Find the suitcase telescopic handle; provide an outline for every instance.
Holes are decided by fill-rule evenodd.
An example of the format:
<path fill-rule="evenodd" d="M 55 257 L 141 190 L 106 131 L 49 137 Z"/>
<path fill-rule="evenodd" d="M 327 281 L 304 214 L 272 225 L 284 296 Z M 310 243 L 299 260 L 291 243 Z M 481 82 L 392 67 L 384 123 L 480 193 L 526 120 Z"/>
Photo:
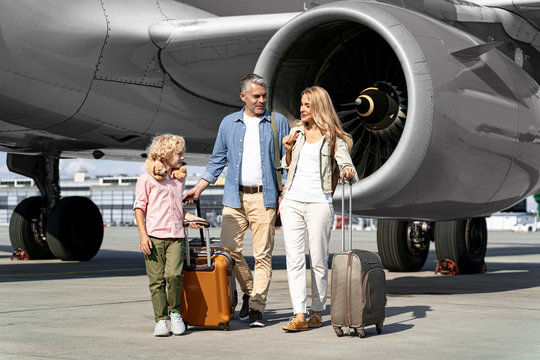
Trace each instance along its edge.
<path fill-rule="evenodd" d="M 349 215 L 348 219 L 349 225 L 349 250 L 352 250 L 352 228 L 351 224 L 352 220 L 352 186 L 350 181 L 346 180 L 344 176 L 341 177 L 342 187 L 342 213 L 341 211 L 342 217 L 341 231 L 342 243 L 342 251 L 345 251 L 345 183 L 347 183 L 349 188 Z"/>
<path fill-rule="evenodd" d="M 191 260 L 190 249 L 188 231 L 186 227 L 185 232 L 185 256 L 184 261 L 186 262 L 188 269 L 191 265 Z"/>
<path fill-rule="evenodd" d="M 188 227 L 186 227 L 185 230 L 185 255 L 186 253 L 185 259 L 187 266 L 190 267 L 191 265 L 191 257 L 188 232 Z M 207 266 L 211 268 L 211 257 L 212 253 L 210 245 L 210 238 L 209 227 L 206 227 L 207 235 L 205 238 L 206 244 Z M 203 229 L 200 229 L 202 234 Z"/>
<path fill-rule="evenodd" d="M 201 217 L 200 201 L 200 199 L 198 198 L 191 197 L 189 198 L 184 199 L 184 203 L 189 203 L 193 202 L 195 204 L 196 208 L 196 215 L 199 217 Z M 202 227 L 200 230 L 201 245 L 203 245 L 204 241 L 204 233 Z"/>
<path fill-rule="evenodd" d="M 206 240 L 207 256 L 207 264 L 209 268 L 211 265 L 210 242 L 209 223 L 205 222 L 209 226 L 203 225 L 207 230 L 208 233 L 205 239 L 203 228 L 199 228 L 200 234 L 201 244 L 202 246 Z M 200 199 L 198 198 L 191 197 L 184 199 L 184 203 L 188 203 L 192 202 L 195 203 L 197 216 L 201 218 Z M 186 241 L 187 266 L 191 266 L 190 265 L 189 240 L 186 232 L 185 242 Z M 187 231 L 187 226 L 186 229 Z"/>

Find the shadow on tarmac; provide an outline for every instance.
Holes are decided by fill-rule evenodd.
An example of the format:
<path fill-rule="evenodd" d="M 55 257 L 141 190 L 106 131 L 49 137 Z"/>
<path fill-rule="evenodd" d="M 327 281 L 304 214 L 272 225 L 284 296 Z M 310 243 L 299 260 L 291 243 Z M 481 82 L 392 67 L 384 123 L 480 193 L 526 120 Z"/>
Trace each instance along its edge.
<path fill-rule="evenodd" d="M 0 250 L 1 252 L 12 253 L 13 251 L 13 250 L 12 246 L 0 245 Z M 10 258 L 10 255 L 0 255 L 0 259 L 3 258 Z"/>
<path fill-rule="evenodd" d="M 91 260 L 83 262 L 73 261 L 61 261 L 57 259 L 47 260 L 36 260 L 22 261 L 16 260 L 0 263 L 0 283 L 5 282 L 38 281 L 56 279 L 99 278 L 125 276 L 129 276 L 146 275 L 143 257 L 137 252 L 106 250 L 100 250 L 97 256 Z M 8 246 L 0 246 L 0 250 L 7 251 L 11 252 L 12 248 Z M 1 256 L 9 259 L 9 256 Z"/>
<path fill-rule="evenodd" d="M 540 254 L 540 246 L 525 247 L 503 247 L 488 250 L 487 264 L 488 272 L 481 274 L 451 276 L 425 275 L 429 271 L 433 271 L 436 260 L 432 251 L 424 269 L 419 273 L 391 273 L 387 275 L 387 293 L 389 297 L 395 296 L 418 295 L 437 295 L 483 293 L 488 293 L 530 288 L 540 286 L 540 267 L 539 263 L 515 262 L 489 262 L 489 256 L 512 256 Z M 145 275 L 144 259 L 138 252 L 132 251 L 101 250 L 95 258 L 86 262 L 65 262 L 57 260 L 16 261 L 4 260 L 0 267 L 0 283 L 7 282 L 35 281 L 57 279 L 98 278 Z M 286 269 L 285 255 L 274 255 L 273 260 L 273 270 L 281 270 Z M 11 246 L 0 246 L 0 251 L 12 252 Z M 246 260 L 252 269 L 254 261 L 252 256 L 247 256 Z M 2 255 L 1 258 L 9 258 L 9 255 Z M 329 258 L 331 263 L 333 253 Z M 278 319 L 282 321 L 287 319 Z"/>
<path fill-rule="evenodd" d="M 374 325 L 370 325 L 365 328 L 366 336 L 378 336 L 406 331 L 414 327 L 412 323 L 414 320 L 427 317 L 427 313 L 432 310 L 430 306 L 419 306 L 389 307 L 387 305 L 385 320 L 382 334 L 378 334 Z M 266 327 L 277 326 L 282 327 L 291 317 L 290 308 L 266 308 L 264 315 L 266 322 Z M 245 329 L 249 326 L 247 322 L 239 320 L 237 315 L 230 321 L 230 331 L 241 330 Z M 185 334 L 190 334 L 191 332 L 210 331 L 217 329 L 216 327 L 198 327 L 188 326 L 188 330 Z M 332 324 L 330 318 L 330 312 L 329 307 L 322 313 L 327 320 L 323 322 L 323 327 L 329 327 L 331 330 Z M 390 322 L 392 317 L 410 313 L 410 318 L 396 322 Z M 349 329 L 344 326 L 343 330 L 346 337 Z M 352 332 L 348 335 L 356 336 Z"/>

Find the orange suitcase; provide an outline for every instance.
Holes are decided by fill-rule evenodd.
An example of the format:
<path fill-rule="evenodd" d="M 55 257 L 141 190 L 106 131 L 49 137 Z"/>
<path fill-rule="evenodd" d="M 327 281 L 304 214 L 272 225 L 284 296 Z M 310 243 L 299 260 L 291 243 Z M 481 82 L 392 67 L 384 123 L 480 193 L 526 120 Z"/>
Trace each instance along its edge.
<path fill-rule="evenodd" d="M 205 238 L 201 229 L 201 241 L 194 239 L 190 242 L 186 233 L 186 253 L 190 257 L 186 256 L 184 262 L 181 307 L 181 314 L 186 326 L 221 327 L 226 330 L 230 329 L 229 323 L 234 313 L 235 303 L 235 280 L 232 273 L 233 263 L 229 250 L 224 247 L 212 247 L 209 232 Z M 199 246 L 205 242 L 207 246 Z M 206 252 L 209 247 L 211 252 Z"/>
<path fill-rule="evenodd" d="M 229 323 L 234 313 L 233 301 L 234 297 L 232 270 L 232 260 L 228 249 L 220 247 L 210 249 L 210 267 L 207 263 L 207 247 L 191 247 L 190 252 L 190 266 L 185 263 L 182 292 L 181 315 L 186 325 L 193 326 L 223 327 L 226 331 L 230 329 Z"/>

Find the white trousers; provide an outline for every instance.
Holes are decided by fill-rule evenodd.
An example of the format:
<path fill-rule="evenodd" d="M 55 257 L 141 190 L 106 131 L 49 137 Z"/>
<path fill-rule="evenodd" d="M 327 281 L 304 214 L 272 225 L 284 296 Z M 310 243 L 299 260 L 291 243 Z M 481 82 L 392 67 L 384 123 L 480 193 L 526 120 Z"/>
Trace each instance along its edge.
<path fill-rule="evenodd" d="M 312 311 L 321 311 L 325 309 L 328 285 L 328 249 L 333 220 L 333 206 L 329 203 L 307 203 L 285 199 L 280 203 L 280 209 L 286 254 L 287 273 L 291 300 L 294 314 L 299 313 L 306 313 L 307 291 L 305 245 L 305 237 L 307 233 L 311 268 L 311 292 L 312 296 L 311 307 Z"/>

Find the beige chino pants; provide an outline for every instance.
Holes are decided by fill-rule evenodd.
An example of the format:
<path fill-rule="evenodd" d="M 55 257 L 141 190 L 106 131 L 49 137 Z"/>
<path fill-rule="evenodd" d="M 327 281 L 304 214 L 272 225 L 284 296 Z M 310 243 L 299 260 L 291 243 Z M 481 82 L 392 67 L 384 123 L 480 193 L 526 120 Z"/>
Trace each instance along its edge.
<path fill-rule="evenodd" d="M 275 208 L 265 208 L 264 205 L 262 192 L 251 194 L 240 193 L 241 208 L 237 209 L 225 206 L 223 212 L 221 239 L 223 245 L 229 249 L 235 262 L 234 274 L 243 292 L 250 295 L 250 309 L 263 312 L 266 306 L 267 294 L 271 279 L 272 271 L 272 253 L 274 245 L 275 225 Z M 244 233 L 251 226 L 253 237 L 253 255 L 255 262 L 253 276 L 243 256 L 243 247 Z"/>

